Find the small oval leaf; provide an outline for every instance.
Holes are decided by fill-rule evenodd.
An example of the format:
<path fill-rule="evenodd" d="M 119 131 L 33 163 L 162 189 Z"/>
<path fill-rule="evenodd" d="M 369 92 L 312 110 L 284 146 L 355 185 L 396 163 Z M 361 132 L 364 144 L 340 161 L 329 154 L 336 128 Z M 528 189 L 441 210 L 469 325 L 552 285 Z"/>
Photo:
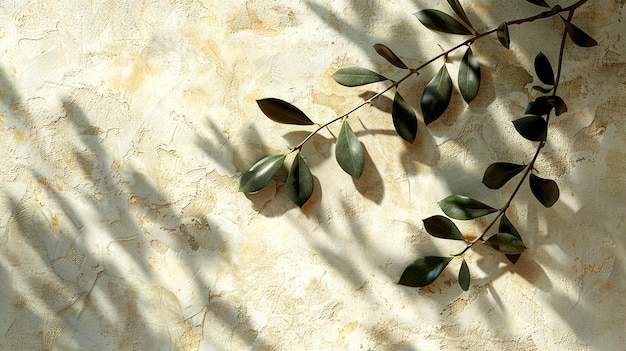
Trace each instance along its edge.
<path fill-rule="evenodd" d="M 437 203 L 446 215 L 452 218 L 462 220 L 467 220 L 477 218 L 497 211 L 497 210 L 483 203 L 463 195 L 450 195 Z"/>
<path fill-rule="evenodd" d="M 458 82 L 459 88 L 464 99 L 468 104 L 474 99 L 478 92 L 480 85 L 481 75 L 479 63 L 475 58 L 471 49 L 469 46 L 461 62 L 458 74 Z"/>
<path fill-rule="evenodd" d="M 500 221 L 498 232 L 510 234 L 518 238 L 522 241 L 521 235 L 519 233 L 506 216 L 507 215 L 503 215 Z M 521 254 L 506 254 L 507 259 L 514 264 L 519 260 Z"/>
<path fill-rule="evenodd" d="M 526 114 L 529 114 L 539 116 L 547 115 L 553 108 L 552 104 L 548 101 L 547 96 L 542 96 L 531 102 L 530 101 L 526 110 Z"/>
<path fill-rule="evenodd" d="M 386 45 L 382 44 L 376 44 L 373 46 L 377 53 L 384 58 L 390 63 L 395 66 L 399 68 L 406 69 L 408 69 L 408 66 L 389 48 Z"/>
<path fill-rule="evenodd" d="M 546 0 L 526 0 L 529 2 L 536 5 L 548 8 L 550 8 L 550 6 L 544 1 Z"/>
<path fill-rule="evenodd" d="M 473 33 L 462 24 L 452 17 L 441 11 L 433 9 L 426 9 L 418 12 L 414 14 L 423 25 L 432 30 L 451 34 L 470 35 Z"/>
<path fill-rule="evenodd" d="M 470 284 L 470 280 L 471 278 L 469 268 L 465 260 L 463 259 L 459 272 L 458 279 L 459 284 L 462 289 L 462 290 L 467 291 L 469 288 Z"/>
<path fill-rule="evenodd" d="M 532 141 L 542 141 L 546 140 L 547 134 L 547 124 L 544 118 L 539 116 L 531 115 L 513 121 L 514 126 L 519 133 L 521 135 L 525 138 Z"/>
<path fill-rule="evenodd" d="M 567 106 L 561 97 L 557 96 L 548 96 L 546 98 L 548 102 L 549 103 L 555 108 L 555 112 L 557 116 L 561 115 L 563 113 L 567 112 Z"/>
<path fill-rule="evenodd" d="M 343 120 L 341 129 L 337 138 L 335 153 L 336 153 L 336 159 L 343 170 L 355 178 L 360 178 L 364 165 L 364 152 L 362 146 L 357 137 L 348 123 L 347 120 Z"/>
<path fill-rule="evenodd" d="M 338 70 L 332 75 L 333 79 L 338 83 L 344 86 L 350 87 L 354 87 L 368 84 L 382 81 L 389 80 L 387 78 L 379 74 L 368 69 L 363 68 L 359 67 L 346 67 Z"/>
<path fill-rule="evenodd" d="M 426 256 L 415 261 L 405 269 L 398 283 L 398 284 L 411 287 L 423 287 L 428 285 L 435 281 L 453 258 L 454 257 L 450 257 Z"/>
<path fill-rule="evenodd" d="M 555 81 L 553 69 L 548 58 L 541 52 L 535 57 L 534 65 L 537 76 L 542 83 L 549 85 L 554 85 Z"/>
<path fill-rule="evenodd" d="M 579 46 L 584 47 L 592 47 L 598 45 L 597 41 L 591 37 L 589 35 L 566 19 L 561 17 L 566 27 L 568 34 L 574 43 Z"/>
<path fill-rule="evenodd" d="M 433 79 L 429 82 L 424 91 L 421 98 L 421 108 L 424 118 L 425 124 L 430 124 L 441 116 L 448 106 L 451 98 L 452 88 L 452 81 L 445 65 L 444 64 Z"/>
<path fill-rule="evenodd" d="M 451 7 L 456 14 L 462 20 L 472 29 L 474 29 L 474 28 L 469 20 L 466 13 L 458 0 L 448 0 L 448 2 Z"/>
<path fill-rule="evenodd" d="M 490 165 L 486 170 L 484 174 L 482 182 L 486 186 L 491 189 L 498 189 L 505 185 L 508 181 L 518 174 L 523 171 L 527 167 L 524 165 L 520 165 L 511 163 L 499 162 Z"/>
<path fill-rule="evenodd" d="M 435 237 L 446 239 L 459 240 L 466 240 L 462 234 L 458 228 L 451 220 L 446 217 L 438 215 L 436 215 L 423 220 L 424 227 L 429 234 Z"/>
<path fill-rule="evenodd" d="M 498 26 L 497 31 L 497 36 L 501 44 L 507 49 L 509 49 L 510 45 L 510 38 L 509 34 L 508 25 L 506 22 L 504 22 Z"/>
<path fill-rule="evenodd" d="M 526 248 L 521 240 L 515 236 L 507 233 L 497 233 L 485 241 L 484 242 L 485 245 L 503 253 L 509 255 L 517 255 L 522 253 Z"/>
<path fill-rule="evenodd" d="M 416 115 L 412 107 L 404 100 L 400 94 L 396 91 L 392 107 L 392 118 L 395 129 L 402 138 L 410 143 L 414 142 L 418 129 L 418 123 Z"/>
<path fill-rule="evenodd" d="M 274 98 L 258 99 L 257 103 L 262 112 L 269 118 L 275 122 L 284 124 L 307 125 L 315 124 L 299 109 L 286 101 Z"/>
<path fill-rule="evenodd" d="M 293 203 L 301 207 L 306 203 L 313 193 L 314 183 L 312 174 L 307 164 L 299 152 L 297 152 L 292 164 L 286 183 L 286 191 L 288 196 Z"/>
<path fill-rule="evenodd" d="M 240 179 L 239 191 L 249 193 L 255 192 L 260 190 L 267 185 L 268 182 L 282 165 L 285 158 L 285 154 L 279 154 L 277 155 L 268 156 L 258 161 L 247 171 L 243 173 Z"/>
<path fill-rule="evenodd" d="M 529 182 L 530 186 L 532 192 L 539 201 L 541 203 L 546 207 L 551 207 L 558 200 L 559 196 L 559 189 L 557 183 L 553 180 L 541 178 L 533 174 L 531 174 L 529 178 Z"/>

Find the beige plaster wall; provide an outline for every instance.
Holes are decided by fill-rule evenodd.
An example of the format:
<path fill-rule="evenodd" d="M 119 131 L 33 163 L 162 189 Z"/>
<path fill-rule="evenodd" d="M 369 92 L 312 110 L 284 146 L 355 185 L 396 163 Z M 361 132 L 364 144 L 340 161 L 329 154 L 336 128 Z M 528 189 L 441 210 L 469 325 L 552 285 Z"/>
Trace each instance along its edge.
<path fill-rule="evenodd" d="M 149 1 L 70 0 L 48 1 L 0 1 L 0 170 L 0 350 L 397 350 L 621 350 L 625 342 L 626 272 L 625 201 L 626 33 L 623 0 L 592 0 L 577 13 L 575 21 L 599 41 L 597 48 L 583 49 L 567 45 L 561 92 L 571 111 L 553 122 L 546 151 L 538 163 L 543 175 L 557 179 L 562 197 L 552 209 L 544 209 L 525 188 L 509 213 L 529 247 L 515 267 L 502 262 L 500 256 L 482 247 L 467 255 L 473 279 L 469 293 L 456 287 L 456 261 L 431 288 L 419 290 L 396 285 L 403 268 L 418 256 L 456 251 L 456 246 L 429 238 L 420 220 L 439 213 L 436 202 L 451 193 L 463 193 L 497 205 L 503 203 L 513 187 L 491 192 L 479 184 L 486 165 L 496 161 L 529 162 L 534 146 L 517 135 L 509 121 L 521 115 L 533 92 L 532 58 L 541 50 L 555 62 L 561 25 L 557 19 L 510 29 L 514 47 L 506 52 L 494 37 L 479 41 L 473 49 L 483 68 L 483 84 L 477 100 L 468 108 L 457 93 L 447 114 L 428 129 L 421 122 L 417 141 L 410 146 L 395 135 L 389 115 L 373 107 L 360 111 L 352 124 L 368 152 L 364 177 L 354 182 L 334 162 L 332 126 L 303 150 L 316 177 L 316 195 L 302 210 L 291 205 L 284 191 L 285 170 L 259 194 L 247 196 L 237 192 L 239 174 L 261 156 L 282 151 L 311 129 L 272 124 L 257 108 L 254 100 L 273 96 L 296 104 L 320 123 L 355 106 L 370 87 L 350 89 L 336 85 L 329 76 L 340 67 L 360 64 L 397 78 L 398 74 L 373 52 L 372 44 L 385 42 L 414 67 L 461 39 L 427 32 L 411 14 L 426 7 L 448 10 L 444 1 L 321 0 Z M 539 8 L 520 0 L 500 2 L 462 1 L 480 28 L 490 28 L 506 20 L 538 13 Z M 421 89 L 437 67 L 431 67 L 400 91 L 416 107 Z M 464 225 L 467 235 L 481 231 L 480 222 Z"/>

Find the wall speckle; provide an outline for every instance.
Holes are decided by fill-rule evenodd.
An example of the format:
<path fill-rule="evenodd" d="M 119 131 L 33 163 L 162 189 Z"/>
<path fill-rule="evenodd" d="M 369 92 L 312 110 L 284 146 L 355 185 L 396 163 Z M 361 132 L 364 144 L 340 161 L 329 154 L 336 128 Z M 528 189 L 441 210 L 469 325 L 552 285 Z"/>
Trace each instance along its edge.
<path fill-rule="evenodd" d="M 367 152 L 363 178 L 353 181 L 334 161 L 335 124 L 315 137 L 302 151 L 315 176 L 315 195 L 301 210 L 289 202 L 285 188 L 286 167 L 260 192 L 248 195 L 237 192 L 239 174 L 264 155 L 278 153 L 300 140 L 312 129 L 274 124 L 261 114 L 255 100 L 273 96 L 293 103 L 321 124 L 370 97 L 384 84 L 350 89 L 337 85 L 330 76 L 338 68 L 360 64 L 396 79 L 402 76 L 374 52 L 371 45 L 384 42 L 414 67 L 462 39 L 428 32 L 411 14 L 426 7 L 450 11 L 443 2 L 433 1 L 215 1 L 32 1 L 0 3 L 0 140 L 5 156 L 0 161 L 0 349 L 57 350 L 410 350 L 504 349 L 509 350 L 619 350 L 624 343 L 626 277 L 624 223 L 624 103 L 626 70 L 623 1 L 605 2 L 591 1 L 576 12 L 575 23 L 598 39 L 599 46 L 583 50 L 568 42 L 560 91 L 570 111 L 551 121 L 549 143 L 536 166 L 542 175 L 557 179 L 562 199 L 547 210 L 524 188 L 508 213 L 529 247 L 515 267 L 505 263 L 487 247 L 467 253 L 473 281 L 467 293 L 456 285 L 456 260 L 434 285 L 417 290 L 395 284 L 404 267 L 419 255 L 458 251 L 456 244 L 430 240 L 420 220 L 438 213 L 437 201 L 452 192 L 484 196 L 488 203 L 501 204 L 513 188 L 487 192 L 480 182 L 485 166 L 496 161 L 528 162 L 535 146 L 518 137 L 511 124 L 535 95 L 532 59 L 540 50 L 555 62 L 562 23 L 557 19 L 511 28 L 512 48 L 505 51 L 494 37 L 472 44 L 482 70 L 482 89 L 469 107 L 456 92 L 448 112 L 427 128 L 421 121 L 416 142 L 410 145 L 396 136 L 389 116 L 392 100 L 387 96 L 352 115 L 354 129 Z M 508 19 L 536 14 L 538 7 L 522 2 L 460 1 L 482 30 Z M 412 106 L 419 107 L 419 91 L 435 71 L 434 65 L 399 89 Z M 479 234 L 477 222 L 459 224 L 468 238 Z M 456 73 L 458 56 L 450 55 L 449 70 Z"/>

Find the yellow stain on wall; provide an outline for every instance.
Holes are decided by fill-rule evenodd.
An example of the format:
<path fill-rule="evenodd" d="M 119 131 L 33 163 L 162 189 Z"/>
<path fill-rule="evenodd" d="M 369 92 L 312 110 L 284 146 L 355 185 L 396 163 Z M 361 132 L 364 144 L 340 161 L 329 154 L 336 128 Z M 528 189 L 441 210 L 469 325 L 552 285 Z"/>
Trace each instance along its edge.
<path fill-rule="evenodd" d="M 20 142 L 24 140 L 24 135 L 23 131 L 17 130 L 14 135 L 13 138 L 14 141 L 16 142 Z"/>
<path fill-rule="evenodd" d="M 338 345 L 344 345 L 346 336 L 352 333 L 356 330 L 359 325 L 359 321 L 354 321 L 347 324 L 341 328 L 339 330 L 339 335 L 336 341 L 337 346 Z"/>

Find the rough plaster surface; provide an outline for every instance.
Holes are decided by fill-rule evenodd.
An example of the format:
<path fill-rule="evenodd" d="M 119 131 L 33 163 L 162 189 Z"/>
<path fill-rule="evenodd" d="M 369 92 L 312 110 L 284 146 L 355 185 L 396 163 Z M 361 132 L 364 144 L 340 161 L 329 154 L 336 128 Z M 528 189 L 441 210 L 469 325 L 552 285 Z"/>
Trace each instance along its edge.
<path fill-rule="evenodd" d="M 303 137 L 306 128 L 275 125 L 260 113 L 254 100 L 273 96 L 295 103 L 320 123 L 356 105 L 368 88 L 346 89 L 335 84 L 329 76 L 339 67 L 362 65 L 395 77 L 399 74 L 374 54 L 372 44 L 384 42 L 415 67 L 460 38 L 428 33 L 411 14 L 432 7 L 449 11 L 442 1 L 255 0 L 57 1 L 0 1 L 0 143 L 4 156 L 1 160 L 0 259 L 0 350 L 461 350 L 622 350 L 626 320 L 625 156 L 626 34 L 623 1 L 591 0 L 574 19 L 601 43 L 591 50 L 568 46 L 560 90 L 571 111 L 553 121 L 548 145 L 538 164 L 541 174 L 557 180 L 563 197 L 552 209 L 543 209 L 524 188 L 509 213 L 529 248 L 515 267 L 504 263 L 499 256 L 482 247 L 466 255 L 474 278 L 469 293 L 456 287 L 457 260 L 432 287 L 420 290 L 395 285 L 404 267 L 419 255 L 455 252 L 458 247 L 427 237 L 420 220 L 439 213 L 436 202 L 451 193 L 462 193 L 501 205 L 513 187 L 491 192 L 479 183 L 486 165 L 497 161 L 528 162 L 534 146 L 516 135 L 509 121 L 521 115 L 533 92 L 532 59 L 540 49 L 555 63 L 561 23 L 557 19 L 511 28 L 512 50 L 505 51 L 493 37 L 476 42 L 474 51 L 483 68 L 483 85 L 476 101 L 468 108 L 456 93 L 448 113 L 428 129 L 421 123 L 417 142 L 410 146 L 395 135 L 388 114 L 372 107 L 359 112 L 353 126 L 369 153 L 363 178 L 354 182 L 334 163 L 333 138 L 337 126 L 315 138 L 304 151 L 316 177 L 316 196 L 301 210 L 288 202 L 283 183 L 285 170 L 260 193 L 248 196 L 237 192 L 238 175 L 257 159 Z M 480 1 L 462 1 L 479 28 L 490 28 L 505 20 L 530 15 L 541 9 L 525 2 Z M 401 88 L 410 104 L 418 106 L 419 91 L 437 66 Z M 467 235 L 477 235 L 481 223 L 462 223 Z M 389 99 L 375 106 L 388 110 Z"/>

